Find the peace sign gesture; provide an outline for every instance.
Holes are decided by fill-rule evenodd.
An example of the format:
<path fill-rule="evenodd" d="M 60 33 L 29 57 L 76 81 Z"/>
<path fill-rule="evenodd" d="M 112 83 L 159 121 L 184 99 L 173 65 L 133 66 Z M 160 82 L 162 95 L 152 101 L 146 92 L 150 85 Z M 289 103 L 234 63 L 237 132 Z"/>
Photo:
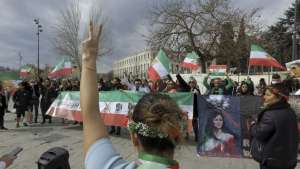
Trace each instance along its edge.
<path fill-rule="evenodd" d="M 102 24 L 98 27 L 97 31 L 94 33 L 93 23 L 91 19 L 89 25 L 89 35 L 87 39 L 82 42 L 83 60 L 88 60 L 92 58 L 96 58 L 100 44 L 100 39 L 102 32 L 103 27 Z"/>

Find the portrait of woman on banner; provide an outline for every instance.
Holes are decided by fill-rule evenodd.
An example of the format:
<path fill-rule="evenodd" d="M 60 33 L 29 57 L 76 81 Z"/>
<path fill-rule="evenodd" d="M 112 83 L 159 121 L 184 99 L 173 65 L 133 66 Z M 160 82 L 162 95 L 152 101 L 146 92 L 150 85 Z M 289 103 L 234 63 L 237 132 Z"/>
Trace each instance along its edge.
<path fill-rule="evenodd" d="M 238 156 L 239 152 L 237 146 L 236 139 L 233 133 L 228 129 L 230 128 L 226 128 L 225 119 L 223 113 L 222 113 L 217 110 L 209 113 L 207 123 L 205 128 L 205 132 L 202 143 L 200 146 L 200 152 L 207 155 L 218 156 Z"/>

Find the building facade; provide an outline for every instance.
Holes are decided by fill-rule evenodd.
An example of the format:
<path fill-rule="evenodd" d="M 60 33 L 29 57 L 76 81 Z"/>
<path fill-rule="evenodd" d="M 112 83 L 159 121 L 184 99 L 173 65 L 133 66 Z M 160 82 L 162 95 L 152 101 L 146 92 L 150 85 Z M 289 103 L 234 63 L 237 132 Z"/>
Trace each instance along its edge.
<path fill-rule="evenodd" d="M 148 50 L 150 51 L 146 51 L 129 56 L 123 59 L 117 61 L 113 63 L 113 71 L 114 77 L 123 78 L 126 74 L 131 76 L 134 78 L 147 78 L 147 73 L 148 69 L 151 65 L 151 61 L 154 59 L 154 55 L 152 51 Z"/>
<path fill-rule="evenodd" d="M 114 62 L 113 65 L 113 76 L 122 79 L 126 75 L 131 77 L 132 78 L 139 78 L 143 79 L 148 77 L 147 73 L 149 68 L 151 65 L 151 61 L 155 58 L 156 52 L 149 50 L 135 54 Z M 187 74 L 192 73 L 192 70 L 184 68 L 178 66 L 183 60 L 185 56 L 184 54 L 172 55 L 167 53 L 168 56 L 171 62 L 170 64 L 171 74 L 178 74 L 176 73 Z M 201 69 L 198 70 L 193 72 L 196 73 L 200 73 Z"/>

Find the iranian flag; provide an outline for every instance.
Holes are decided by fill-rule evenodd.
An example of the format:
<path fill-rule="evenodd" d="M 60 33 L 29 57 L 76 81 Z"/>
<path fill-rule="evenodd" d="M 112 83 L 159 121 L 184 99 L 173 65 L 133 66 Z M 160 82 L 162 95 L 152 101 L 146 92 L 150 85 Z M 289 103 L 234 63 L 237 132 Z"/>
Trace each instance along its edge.
<path fill-rule="evenodd" d="M 72 66 L 71 62 L 70 61 L 62 60 L 61 62 L 56 65 L 54 69 L 50 72 L 49 77 L 52 78 L 57 78 L 66 76 L 71 74 L 73 69 Z"/>
<path fill-rule="evenodd" d="M 140 99 L 145 93 L 140 92 L 122 91 L 104 91 L 99 94 L 99 108 L 101 116 L 105 124 L 111 126 L 122 126 L 126 127 L 128 120 L 128 112 L 132 112 L 135 106 Z M 47 114 L 52 116 L 66 119 L 76 121 L 82 121 L 82 118 L 80 106 L 80 92 L 62 92 L 51 105 L 47 112 Z M 185 114 L 188 121 L 188 127 L 189 131 L 192 131 L 193 107 L 193 93 L 170 93 L 169 96 L 175 100 Z"/>
<path fill-rule="evenodd" d="M 20 70 L 20 77 L 24 78 L 29 76 L 32 71 L 32 67 L 31 67 L 28 65 L 24 65 Z"/>
<path fill-rule="evenodd" d="M 251 45 L 251 50 L 249 62 L 249 65 L 262 65 L 262 66 L 278 68 L 284 70 L 286 70 L 286 68 L 279 63 L 276 59 L 271 56 L 259 46 L 255 45 Z"/>
<path fill-rule="evenodd" d="M 198 62 L 199 56 L 194 52 L 190 53 L 188 53 L 182 64 L 179 66 L 195 70 L 199 68 Z"/>
<path fill-rule="evenodd" d="M 210 72 L 212 76 L 225 76 L 225 75 L 227 71 L 227 65 L 220 65 L 212 64 L 211 66 L 210 64 L 209 71 Z"/>
<path fill-rule="evenodd" d="M 165 53 L 161 48 L 157 55 L 155 59 L 153 60 L 152 64 L 148 70 L 148 76 L 151 80 L 155 81 L 160 79 L 168 75 L 170 71 L 170 61 L 168 57 L 167 57 Z"/>

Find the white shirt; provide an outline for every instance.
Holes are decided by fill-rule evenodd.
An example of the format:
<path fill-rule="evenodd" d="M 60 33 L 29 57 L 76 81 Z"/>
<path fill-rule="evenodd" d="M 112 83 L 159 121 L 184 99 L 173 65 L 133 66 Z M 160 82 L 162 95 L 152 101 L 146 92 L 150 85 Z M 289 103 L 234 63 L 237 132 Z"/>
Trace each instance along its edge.
<path fill-rule="evenodd" d="M 0 161 L 0 169 L 6 169 L 6 163 L 4 161 Z"/>
<path fill-rule="evenodd" d="M 138 90 L 137 90 L 135 85 L 128 82 L 128 80 L 124 79 L 122 81 L 123 84 L 127 85 L 129 90 L 134 91 L 142 92 L 147 93 L 151 92 L 150 91 L 150 88 L 146 86 L 145 87 L 141 86 L 139 86 Z"/>
<path fill-rule="evenodd" d="M 295 95 L 300 95 L 300 89 L 294 94 Z"/>

